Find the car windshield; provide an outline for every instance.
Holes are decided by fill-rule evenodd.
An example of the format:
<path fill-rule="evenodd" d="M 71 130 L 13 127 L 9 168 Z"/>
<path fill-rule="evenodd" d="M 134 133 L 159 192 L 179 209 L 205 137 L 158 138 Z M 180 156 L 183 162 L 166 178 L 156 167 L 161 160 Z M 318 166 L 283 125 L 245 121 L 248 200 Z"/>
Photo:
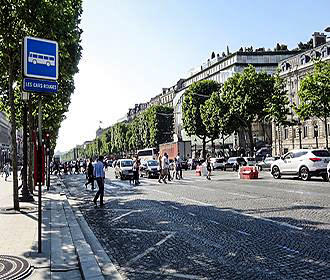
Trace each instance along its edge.
<path fill-rule="evenodd" d="M 236 161 L 237 158 L 229 158 L 228 161 L 229 162 L 231 163 Z"/>
<path fill-rule="evenodd" d="M 330 157 L 330 153 L 326 150 L 318 150 L 316 151 L 312 151 L 312 152 L 315 156 L 322 157 Z"/>
<path fill-rule="evenodd" d="M 158 166 L 158 161 L 154 160 L 149 160 L 148 162 L 147 160 L 148 166 Z"/>
<path fill-rule="evenodd" d="M 133 161 L 131 160 L 125 160 L 121 162 L 121 166 L 124 167 L 134 166 L 133 165 Z"/>

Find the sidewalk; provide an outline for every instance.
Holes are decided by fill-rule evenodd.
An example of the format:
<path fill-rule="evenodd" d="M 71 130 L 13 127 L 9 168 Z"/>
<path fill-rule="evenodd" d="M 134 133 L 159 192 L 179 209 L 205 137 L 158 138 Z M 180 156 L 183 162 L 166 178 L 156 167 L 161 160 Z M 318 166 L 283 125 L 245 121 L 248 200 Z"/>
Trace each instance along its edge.
<path fill-rule="evenodd" d="M 29 274 L 29 277 L 25 276 L 14 279 L 32 279 L 36 280 L 43 279 L 70 279 L 74 280 L 85 279 L 99 280 L 104 279 L 121 279 L 119 274 L 102 248 L 79 211 L 72 209 L 66 195 L 64 185 L 55 176 L 51 178 L 51 186 L 50 191 L 43 191 L 43 209 L 42 238 L 42 253 L 38 255 L 38 212 L 37 203 L 38 201 L 37 192 L 34 193 L 35 202 L 31 203 L 20 203 L 21 211 L 13 211 L 12 185 L 11 176 L 6 183 L 4 178 L 0 177 L 0 280 L 4 276 L 6 272 L 2 264 L 5 264 L 1 255 L 21 257 L 28 261 L 31 267 L 25 274 Z M 8 275 L 4 279 L 11 279 Z"/>

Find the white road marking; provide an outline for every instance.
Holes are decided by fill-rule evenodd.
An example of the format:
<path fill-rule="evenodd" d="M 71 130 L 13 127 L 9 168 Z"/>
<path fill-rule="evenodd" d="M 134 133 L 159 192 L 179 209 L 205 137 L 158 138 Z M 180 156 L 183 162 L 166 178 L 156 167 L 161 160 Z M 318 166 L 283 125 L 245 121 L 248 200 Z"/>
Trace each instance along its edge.
<path fill-rule="evenodd" d="M 279 247 L 286 250 L 291 252 L 296 253 L 297 253 L 298 255 L 299 251 L 292 249 L 289 248 L 285 246 L 277 245 Z"/>
<path fill-rule="evenodd" d="M 234 210 L 224 209 L 219 209 L 220 211 L 224 211 L 231 212 L 235 214 L 241 215 L 258 219 L 265 221 L 275 223 L 284 226 L 294 229 L 298 230 L 302 230 L 303 228 L 295 226 L 292 225 L 284 222 L 281 222 L 266 218 L 256 215 L 248 214 L 240 212 Z"/>
<path fill-rule="evenodd" d="M 212 204 L 206 203 L 199 201 L 183 197 L 180 198 L 184 200 L 185 200 L 199 204 L 206 206 L 212 206 Z"/>
<path fill-rule="evenodd" d="M 209 220 L 210 222 L 215 224 L 219 225 L 220 223 L 213 220 Z"/>
<path fill-rule="evenodd" d="M 126 263 L 126 266 L 129 266 L 137 261 L 147 255 L 158 247 L 165 242 L 170 238 L 174 236 L 174 233 L 171 234 L 167 236 L 163 239 L 157 243 L 153 246 L 149 248 L 142 253 L 138 255 Z"/>
<path fill-rule="evenodd" d="M 160 193 L 169 195 L 173 195 L 174 194 L 162 191 L 152 189 L 148 189 L 148 190 Z"/>
<path fill-rule="evenodd" d="M 243 231 L 237 230 L 238 233 L 250 236 L 252 235 L 248 233 Z"/>
<path fill-rule="evenodd" d="M 199 280 L 204 280 L 208 279 L 208 278 L 200 276 L 187 274 L 177 273 L 176 270 L 160 269 L 160 271 L 156 271 L 137 269 L 127 268 L 123 268 L 124 271 L 135 273 L 146 274 L 161 275 L 165 276 L 169 276 L 186 279 Z"/>
<path fill-rule="evenodd" d="M 196 216 L 196 214 L 189 212 L 187 213 L 192 216 Z"/>
<path fill-rule="evenodd" d="M 251 198 L 259 198 L 256 196 L 249 195 L 245 194 L 235 193 L 229 192 L 225 192 L 228 194 L 236 196 L 239 196 Z"/>
<path fill-rule="evenodd" d="M 137 229 L 131 228 L 114 228 L 114 230 L 130 232 L 136 232 L 153 233 L 170 234 L 174 233 L 170 231 L 165 231 L 153 230 Z"/>
<path fill-rule="evenodd" d="M 169 206 L 174 209 L 179 210 L 179 208 L 174 206 Z"/>
<path fill-rule="evenodd" d="M 134 210 L 132 211 L 131 211 L 122 215 L 111 220 L 110 222 L 113 222 L 118 220 L 133 213 L 137 212 L 141 212 L 143 210 Z"/>

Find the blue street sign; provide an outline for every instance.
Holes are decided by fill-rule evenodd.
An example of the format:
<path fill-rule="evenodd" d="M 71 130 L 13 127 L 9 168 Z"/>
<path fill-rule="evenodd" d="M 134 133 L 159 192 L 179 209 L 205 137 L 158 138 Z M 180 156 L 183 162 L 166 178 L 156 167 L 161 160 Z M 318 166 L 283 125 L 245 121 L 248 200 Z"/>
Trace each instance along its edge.
<path fill-rule="evenodd" d="M 57 80 L 58 76 L 58 46 L 57 42 L 38 38 L 30 37 L 24 37 L 24 59 L 23 57 L 24 64 L 24 75 L 25 77 L 45 79 L 53 80 Z"/>
<path fill-rule="evenodd" d="M 27 78 L 24 78 L 23 81 L 23 91 L 35 92 L 42 93 L 57 93 L 58 87 L 58 83 L 55 81 L 40 80 Z"/>

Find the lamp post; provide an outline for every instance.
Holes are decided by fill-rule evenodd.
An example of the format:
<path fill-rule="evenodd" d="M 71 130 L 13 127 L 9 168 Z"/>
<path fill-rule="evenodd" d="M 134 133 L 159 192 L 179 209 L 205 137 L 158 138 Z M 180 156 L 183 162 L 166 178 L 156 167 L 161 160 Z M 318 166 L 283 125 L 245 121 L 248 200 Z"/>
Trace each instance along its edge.
<path fill-rule="evenodd" d="M 196 144 L 197 140 L 195 136 L 194 141 L 194 148 L 195 154 L 195 158 L 197 158 L 196 153 L 197 149 L 196 148 Z"/>
<path fill-rule="evenodd" d="M 301 134 L 302 136 L 302 130 L 301 129 L 302 125 L 299 119 L 298 123 L 298 127 L 299 139 L 299 148 L 302 149 L 302 139 Z"/>
<path fill-rule="evenodd" d="M 316 140 L 316 148 L 318 148 L 318 125 L 314 125 L 314 136 Z"/>

